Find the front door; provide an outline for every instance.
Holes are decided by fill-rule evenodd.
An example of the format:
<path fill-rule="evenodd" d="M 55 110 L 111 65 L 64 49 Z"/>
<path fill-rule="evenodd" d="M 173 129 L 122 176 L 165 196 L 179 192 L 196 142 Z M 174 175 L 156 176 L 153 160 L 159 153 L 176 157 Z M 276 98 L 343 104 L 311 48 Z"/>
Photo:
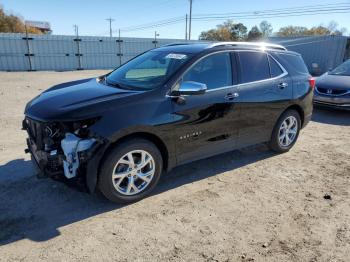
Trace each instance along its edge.
<path fill-rule="evenodd" d="M 238 127 L 239 113 L 235 104 L 235 97 L 237 93 L 237 88 L 233 86 L 236 80 L 232 73 L 232 65 L 230 52 L 221 52 L 208 55 L 197 62 L 184 74 L 181 81 L 193 81 L 206 84 L 207 88 L 206 94 L 198 95 L 192 95 L 184 97 L 184 102 L 180 103 L 173 100 L 173 113 L 176 120 L 174 127 L 174 131 L 176 143 L 178 164 L 187 162 L 232 150 L 235 146 L 238 133 Z"/>

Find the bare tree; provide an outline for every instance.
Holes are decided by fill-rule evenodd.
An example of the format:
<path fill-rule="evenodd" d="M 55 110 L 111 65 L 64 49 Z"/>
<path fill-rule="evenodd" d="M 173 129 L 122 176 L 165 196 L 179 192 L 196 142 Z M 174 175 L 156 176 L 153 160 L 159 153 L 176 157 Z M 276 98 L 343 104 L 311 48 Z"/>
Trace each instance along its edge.
<path fill-rule="evenodd" d="M 272 33 L 273 29 L 272 25 L 267 21 L 265 20 L 261 22 L 259 26 L 261 32 L 264 38 L 266 38 L 270 36 Z"/>

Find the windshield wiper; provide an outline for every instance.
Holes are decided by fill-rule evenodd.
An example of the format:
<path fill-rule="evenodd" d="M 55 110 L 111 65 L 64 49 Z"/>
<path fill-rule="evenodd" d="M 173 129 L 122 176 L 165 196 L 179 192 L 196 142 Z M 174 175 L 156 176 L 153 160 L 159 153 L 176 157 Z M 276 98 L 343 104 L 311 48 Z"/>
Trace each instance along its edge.
<path fill-rule="evenodd" d="M 120 84 L 118 83 L 114 83 L 108 82 L 107 77 L 107 75 L 104 75 L 104 76 L 100 78 L 100 82 L 103 82 L 105 85 L 110 86 L 121 88 Z"/>
<path fill-rule="evenodd" d="M 127 90 L 135 90 L 134 88 L 130 86 L 130 87 L 126 85 L 121 84 L 116 82 L 110 82 L 107 80 L 107 76 L 106 76 L 103 78 L 105 85 L 111 86 L 122 89 Z"/>

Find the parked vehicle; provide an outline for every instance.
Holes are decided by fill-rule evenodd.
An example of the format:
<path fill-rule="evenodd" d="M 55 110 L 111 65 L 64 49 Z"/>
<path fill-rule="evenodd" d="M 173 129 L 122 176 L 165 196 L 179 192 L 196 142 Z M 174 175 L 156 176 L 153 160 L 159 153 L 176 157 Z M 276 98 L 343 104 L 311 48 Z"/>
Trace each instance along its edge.
<path fill-rule="evenodd" d="M 31 153 L 33 161 L 41 175 L 53 177 L 63 176 L 70 181 L 75 180 L 84 182 L 90 192 L 94 192 L 96 187 L 109 199 L 116 202 L 130 202 L 138 200 L 149 194 L 157 184 L 162 172 L 171 170 L 175 166 L 254 144 L 266 142 L 272 150 L 281 153 L 290 150 L 297 140 L 300 131 L 311 119 L 314 81 L 311 77 L 300 55 L 294 52 L 288 51 L 283 46 L 261 43 L 243 43 L 229 42 L 223 43 L 175 44 L 155 49 L 142 54 L 104 76 L 61 84 L 50 88 L 28 103 L 25 109 L 25 117 L 23 127 L 29 134 L 27 152 Z"/>
<path fill-rule="evenodd" d="M 341 109 L 350 110 L 350 59 L 349 59 L 331 71 L 324 74 L 317 79 L 317 84 L 315 88 L 314 97 L 314 104 L 322 106 L 331 107 Z"/>

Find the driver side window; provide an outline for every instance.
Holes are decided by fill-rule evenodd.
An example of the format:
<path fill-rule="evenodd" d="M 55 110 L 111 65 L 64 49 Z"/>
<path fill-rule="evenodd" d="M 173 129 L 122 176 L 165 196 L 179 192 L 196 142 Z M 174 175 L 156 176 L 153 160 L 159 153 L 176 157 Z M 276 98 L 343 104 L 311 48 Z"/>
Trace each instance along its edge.
<path fill-rule="evenodd" d="M 224 53 L 220 53 L 214 54 L 204 58 L 195 64 L 183 77 L 183 81 L 193 81 L 201 83 L 206 84 L 208 90 L 232 85 L 232 74 L 230 54 L 228 51 Z"/>

